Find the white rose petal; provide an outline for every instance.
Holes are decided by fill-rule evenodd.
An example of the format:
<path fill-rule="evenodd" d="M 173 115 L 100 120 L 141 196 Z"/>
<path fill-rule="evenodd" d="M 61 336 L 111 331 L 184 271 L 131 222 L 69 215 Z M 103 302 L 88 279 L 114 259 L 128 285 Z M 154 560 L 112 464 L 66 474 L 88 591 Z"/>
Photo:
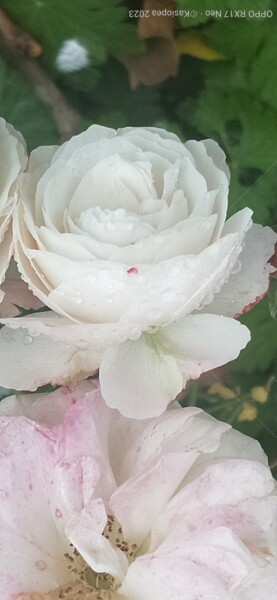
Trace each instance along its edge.
<path fill-rule="evenodd" d="M 0 118 L 0 147 L 1 151 L 0 170 L 0 285 L 4 280 L 5 276 L 13 251 L 12 233 L 11 224 L 12 215 L 16 202 L 18 194 L 17 183 L 20 172 L 25 168 L 27 161 L 27 157 L 24 139 L 21 134 L 14 129 L 11 125 L 7 124 L 3 118 Z M 3 298 L 3 292 L 0 290 L 0 302 Z"/>

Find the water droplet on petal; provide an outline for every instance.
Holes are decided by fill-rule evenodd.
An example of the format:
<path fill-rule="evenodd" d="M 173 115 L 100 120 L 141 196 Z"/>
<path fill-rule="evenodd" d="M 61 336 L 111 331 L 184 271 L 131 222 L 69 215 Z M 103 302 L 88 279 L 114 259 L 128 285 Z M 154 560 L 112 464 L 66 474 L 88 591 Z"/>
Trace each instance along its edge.
<path fill-rule="evenodd" d="M 240 260 L 237 260 L 232 270 L 232 273 L 233 275 L 239 273 L 241 269 L 242 265 Z"/>
<path fill-rule="evenodd" d="M 38 569 L 42 571 L 46 569 L 47 566 L 45 562 L 41 560 L 40 560 L 36 562 L 35 565 Z"/>
<path fill-rule="evenodd" d="M 61 513 L 60 509 L 57 508 L 55 511 L 55 515 L 57 518 L 61 518 L 62 516 L 62 511 Z"/>
<path fill-rule="evenodd" d="M 30 328 L 29 330 L 30 336 L 34 337 L 38 337 L 40 334 L 40 332 L 36 330 Z"/>
<path fill-rule="evenodd" d="M 128 333 L 128 339 L 134 341 L 140 338 L 141 334 L 141 329 L 136 326 L 134 326 L 134 328 L 129 330 Z"/>
<path fill-rule="evenodd" d="M 77 304 L 81 304 L 82 302 L 83 301 L 81 295 L 82 297 L 81 291 L 77 290 L 75 290 L 72 296 L 72 298 L 73 302 Z"/>
<path fill-rule="evenodd" d="M 156 333 L 158 331 L 158 327 L 156 326 L 151 326 L 147 331 L 147 333 L 152 334 Z"/>
<path fill-rule="evenodd" d="M 33 342 L 33 338 L 29 335 L 30 336 L 25 336 L 23 340 L 23 343 L 28 345 L 32 343 Z"/>

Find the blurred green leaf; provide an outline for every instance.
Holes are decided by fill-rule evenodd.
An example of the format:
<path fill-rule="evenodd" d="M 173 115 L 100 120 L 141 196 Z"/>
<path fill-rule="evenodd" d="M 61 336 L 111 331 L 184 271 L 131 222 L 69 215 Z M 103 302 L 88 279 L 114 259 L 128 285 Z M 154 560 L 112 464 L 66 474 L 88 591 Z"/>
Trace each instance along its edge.
<path fill-rule="evenodd" d="M 276 278 L 272 278 L 270 283 L 268 297 L 269 307 L 270 313 L 273 319 L 277 320 L 277 280 Z"/>
<path fill-rule="evenodd" d="M 84 99 L 82 112 L 88 120 L 113 127 L 132 126 L 150 126 L 156 121 L 164 118 L 163 108 L 161 106 L 161 98 L 159 87 L 155 88 L 140 86 L 135 91 L 130 89 L 127 73 L 125 68 L 114 59 L 110 59 L 103 67 L 101 71 L 101 78 L 97 87 L 91 96 Z"/>
<path fill-rule="evenodd" d="M 267 296 L 249 312 L 241 316 L 239 320 L 249 328 L 251 332 L 251 340 L 244 350 L 242 351 L 237 359 L 231 363 L 231 367 L 234 372 L 243 372 L 248 375 L 254 372 L 264 372 L 276 365 L 277 355 L 277 322 L 272 319 L 269 312 L 268 301 Z"/>
<path fill-rule="evenodd" d="M 210 84 L 225 88 L 230 85 L 248 90 L 273 107 L 277 109 L 277 79 L 271 75 L 277 71 L 277 55 L 276 50 L 277 24 L 275 20 L 269 19 L 247 21 L 243 20 L 227 20 L 214 23 L 205 30 L 205 35 L 212 47 L 223 53 L 226 58 L 234 61 L 231 65 L 227 63 L 220 65 L 220 69 L 213 69 L 213 64 L 205 67 L 208 78 L 211 77 Z M 224 71 L 225 77 L 221 78 Z"/>
<path fill-rule="evenodd" d="M 1 115 L 23 134 L 26 140 L 29 150 L 41 145 L 46 145 L 57 144 L 58 136 L 54 121 L 47 107 L 36 97 L 32 88 L 16 71 L 2 61 L 0 61 L 0 95 Z"/>
<path fill-rule="evenodd" d="M 227 387 L 216 379 L 214 384 L 207 387 L 203 388 L 199 382 L 192 382 L 184 398 L 181 402 L 183 406 L 198 406 L 216 418 L 230 424 L 236 429 L 247 435 L 259 440 L 269 458 L 270 462 L 277 460 L 277 413 L 276 409 L 277 393 L 277 377 L 266 378 L 260 375 L 260 386 L 253 386 L 251 382 L 251 377 L 247 379 L 248 386 L 245 390 L 245 378 L 241 377 L 243 386 L 232 384 L 232 387 Z M 234 397 L 226 398 L 226 392 Z"/>
<path fill-rule="evenodd" d="M 204 29 L 205 36 L 214 49 L 222 53 L 228 59 L 233 59 L 239 66 L 248 67 L 252 64 L 253 59 L 256 60 L 262 46 L 268 37 L 275 33 L 275 22 L 271 19 L 230 19 L 229 18 L 216 20 Z"/>
<path fill-rule="evenodd" d="M 277 112 L 245 91 L 232 91 L 220 89 L 209 88 L 203 91 L 192 112 L 192 103 L 189 104 L 190 119 L 203 137 L 207 136 L 217 140 L 227 153 L 227 161 L 231 170 L 231 180 L 229 207 L 230 215 L 248 205 L 254 212 L 254 220 L 265 224 L 271 221 L 271 215 L 276 206 L 277 184 Z M 179 109 L 179 114 L 187 118 L 188 108 L 182 104 Z"/>

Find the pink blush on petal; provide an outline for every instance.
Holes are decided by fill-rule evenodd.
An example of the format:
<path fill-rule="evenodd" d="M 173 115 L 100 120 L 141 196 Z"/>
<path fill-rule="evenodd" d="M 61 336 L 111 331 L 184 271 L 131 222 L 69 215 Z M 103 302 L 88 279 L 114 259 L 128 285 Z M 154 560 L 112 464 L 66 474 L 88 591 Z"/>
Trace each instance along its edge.
<path fill-rule="evenodd" d="M 7 318 L 14 317 L 19 315 L 19 311 L 15 305 L 20 306 L 28 310 L 31 309 L 36 310 L 43 307 L 43 303 L 36 297 L 33 294 L 28 288 L 27 284 L 22 281 L 5 281 L 1 288 L 5 294 L 3 302 L 1 304 L 1 316 Z"/>
<path fill-rule="evenodd" d="M 255 300 L 244 307 L 241 313 L 236 313 L 234 316 L 234 318 L 239 318 L 241 315 L 246 313 L 253 309 L 255 305 L 257 305 L 267 294 L 267 289 L 264 293 L 256 297 Z"/>

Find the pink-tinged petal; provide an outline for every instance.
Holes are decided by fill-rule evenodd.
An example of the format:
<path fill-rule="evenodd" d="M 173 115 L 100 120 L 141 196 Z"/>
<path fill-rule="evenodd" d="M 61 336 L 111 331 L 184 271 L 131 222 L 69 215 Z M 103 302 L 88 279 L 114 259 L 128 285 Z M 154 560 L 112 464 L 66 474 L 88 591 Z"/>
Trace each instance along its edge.
<path fill-rule="evenodd" d="M 1 317 L 6 318 L 14 317 L 19 315 L 20 313 L 17 307 L 18 306 L 22 307 L 26 309 L 31 309 L 35 310 L 42 307 L 43 305 L 38 298 L 36 298 L 28 288 L 26 284 L 22 281 L 13 281 L 7 280 L 2 284 L 2 289 L 5 295 L 3 302 L 1 303 L 0 310 Z"/>
<path fill-rule="evenodd" d="M 239 600 L 260 600 L 263 598 L 270 598 L 270 600 L 277 600 L 277 570 L 275 564 L 269 564 L 266 569 L 262 570 L 261 568 L 258 575 L 253 582 L 250 583 L 245 590 L 243 590 Z"/>
<path fill-rule="evenodd" d="M 187 380 L 192 378 L 197 378 L 204 372 L 234 360 L 250 340 L 250 333 L 247 327 L 243 326 L 238 322 L 232 319 L 223 316 L 204 314 L 194 314 L 182 318 L 160 330 L 157 334 L 165 352 L 175 357 L 179 364 L 183 375 L 183 382 L 185 386 Z"/>
<path fill-rule="evenodd" d="M 263 227 L 260 225 L 253 224 L 250 230 L 246 233 L 245 244 L 233 272 L 220 291 L 215 296 L 212 302 L 205 308 L 205 312 L 220 314 L 231 317 L 241 314 L 248 305 L 253 306 L 261 299 L 267 291 L 269 283 L 269 275 L 272 270 L 272 266 L 267 262 L 272 254 L 277 237 L 276 233 L 268 227 Z"/>
<path fill-rule="evenodd" d="M 274 489 L 274 481 L 268 468 L 258 462 L 245 460 L 227 458 L 223 460 L 218 459 L 207 466 L 205 459 L 201 470 L 201 459 L 198 467 L 192 468 L 191 479 L 167 505 L 153 523 L 151 545 L 151 551 L 155 550 L 163 540 L 170 538 L 174 541 L 189 531 L 197 530 L 198 514 L 200 519 L 205 510 L 216 516 L 212 509 L 214 507 L 221 507 L 217 514 L 222 516 L 223 507 L 226 507 L 226 521 L 221 524 L 228 527 L 228 510 L 230 506 L 240 506 L 240 503 L 252 498 L 256 500 L 270 494 Z M 177 515 L 182 515 L 181 519 L 177 520 Z M 217 523 L 213 521 L 212 530 Z M 206 523 L 202 530 L 208 528 Z M 243 519 L 248 519 L 246 514 Z"/>
<path fill-rule="evenodd" d="M 192 407 L 182 410 L 179 405 L 178 409 L 167 411 L 155 419 L 142 421 L 128 420 L 128 428 L 126 424 L 126 419 L 121 416 L 117 419 L 117 427 L 110 431 L 110 448 L 112 463 L 117 474 L 117 481 L 119 485 L 130 477 L 145 471 L 166 452 L 175 453 L 182 451 L 198 453 L 208 453 L 217 452 L 230 427 L 225 423 L 213 419 L 198 408 Z M 124 438 L 125 444 L 121 443 Z"/>
<path fill-rule="evenodd" d="M 225 459 L 226 457 L 233 458 L 239 457 L 242 459 L 248 459 L 250 456 L 253 461 L 256 461 L 268 467 L 268 459 L 259 442 L 253 438 L 249 437 L 234 429 L 230 428 L 222 437 L 220 447 L 217 452 L 217 457 Z"/>
<path fill-rule="evenodd" d="M 86 582 L 82 590 L 93 595 L 99 595 L 99 582 L 105 583 L 105 591 L 100 593 L 116 600 L 122 597 L 132 600 L 183 600 L 185 592 L 187 600 L 214 600 L 249 599 L 248 589 L 262 578 L 266 590 L 274 592 L 274 580 L 268 566 L 271 561 L 275 571 L 276 555 L 277 505 L 276 486 L 258 444 L 195 408 L 171 410 L 157 418 L 146 421 L 134 421 L 107 407 L 95 385 L 84 395 L 83 385 L 76 387 L 76 401 L 65 414 L 62 424 L 53 426 L 49 429 L 23 418 L 2 417 L 0 421 L 0 488 L 1 492 L 0 513 L 0 550 L 5 559 L 0 568 L 0 582 L 9 593 L 3 600 L 15 600 L 19 595 L 25 600 L 36 599 L 35 594 L 58 595 L 57 588 L 64 583 L 78 593 L 78 569 L 82 569 Z M 66 552 L 72 560 L 78 559 L 77 572 Z M 42 395 L 42 401 L 49 402 L 49 394 Z M 44 574 L 38 577 L 37 570 Z"/>
<path fill-rule="evenodd" d="M 82 456 L 96 458 L 102 476 L 99 484 L 101 492 L 101 497 L 105 498 L 110 495 L 116 486 L 114 474 L 109 463 L 108 447 L 109 441 L 109 434 L 112 418 L 111 411 L 108 410 L 99 393 L 95 393 L 93 399 L 93 404 L 90 397 L 86 398 L 82 401 L 79 400 L 67 413 L 63 426 L 60 431 L 58 442 L 59 448 L 59 456 L 62 461 L 69 464 L 73 462 L 81 460 Z"/>
<path fill-rule="evenodd" d="M 0 385 L 9 389 L 34 390 L 43 385 L 51 383 L 53 385 L 67 385 L 71 386 L 77 381 L 93 374 L 99 363 L 99 358 L 92 347 L 83 350 L 74 345 L 67 345 L 62 342 L 54 341 L 43 335 L 35 336 L 33 331 L 29 332 L 21 328 L 14 330 L 4 326 L 0 332 Z"/>
<path fill-rule="evenodd" d="M 67 576 L 64 555 L 66 551 L 66 541 L 61 531 L 57 532 L 55 510 L 58 499 L 53 489 L 53 475 L 55 467 L 54 449 L 55 439 L 49 432 L 23 419 L 10 420 L 6 419 L 1 426 L 0 445 L 1 458 L 0 465 L 0 531 L 0 546 L 1 558 L 0 579 L 1 599 L 11 600 L 15 595 L 27 590 L 38 589 L 43 592 L 55 587 L 58 582 L 66 581 Z"/>
<path fill-rule="evenodd" d="M 230 504 L 225 504 L 208 506 L 204 503 L 202 507 L 188 511 L 184 517 L 188 531 L 210 531 L 217 527 L 228 527 L 238 536 L 247 547 L 251 551 L 255 550 L 259 555 L 269 558 L 277 553 L 277 496 L 269 496 L 261 498 L 253 498 L 241 501 L 240 503 L 232 504 L 232 499 L 230 499 Z"/>
<path fill-rule="evenodd" d="M 126 555 L 119 549 L 113 546 L 109 540 L 101 534 L 105 527 L 107 520 L 105 509 L 101 499 L 93 500 L 79 513 L 75 515 L 68 523 L 66 529 L 67 536 L 80 553 L 92 570 L 98 573 L 108 573 L 119 581 L 123 579 L 128 567 L 128 561 Z"/>
<path fill-rule="evenodd" d="M 96 382 L 86 380 L 79 383 L 77 389 L 61 388 L 47 394 L 36 393 L 31 394 L 21 394 L 17 396 L 9 396 L 1 400 L 0 405 L 0 417 L 3 416 L 15 417 L 24 416 L 48 427 L 52 427 L 63 422 L 66 413 L 72 405 L 84 398 L 87 392 L 98 388 Z"/>
<path fill-rule="evenodd" d="M 196 600 L 200 599 L 211 600 L 230 600 L 230 595 L 224 588 L 223 584 L 216 576 L 208 570 L 204 570 L 202 565 L 193 562 L 176 552 L 168 555 L 158 556 L 155 554 L 144 555 L 131 564 L 123 583 L 118 592 L 125 597 L 134 600 L 178 600 Z"/>
<path fill-rule="evenodd" d="M 150 334 L 143 334 L 138 341 L 127 341 L 121 345 L 108 348 L 104 354 L 100 367 L 99 376 L 102 394 L 109 407 L 116 408 L 125 416 L 132 418 L 142 419 L 155 416 L 163 412 L 171 401 L 175 398 L 182 388 L 182 379 L 181 372 L 174 358 L 164 352 L 155 342 L 154 335 Z"/>
<path fill-rule="evenodd" d="M 131 540 L 139 547 L 147 538 L 150 533 L 156 515 L 160 513 L 164 506 L 170 499 L 194 462 L 199 454 L 195 451 L 188 451 L 185 460 L 183 455 L 177 452 L 173 452 L 160 458 L 153 467 L 148 469 L 145 473 L 139 474 L 135 477 L 130 478 L 127 482 L 118 488 L 111 497 L 109 503 L 113 513 L 121 524 L 123 531 L 124 539 Z M 142 514 L 144 514 L 144 518 L 140 519 Z"/>

